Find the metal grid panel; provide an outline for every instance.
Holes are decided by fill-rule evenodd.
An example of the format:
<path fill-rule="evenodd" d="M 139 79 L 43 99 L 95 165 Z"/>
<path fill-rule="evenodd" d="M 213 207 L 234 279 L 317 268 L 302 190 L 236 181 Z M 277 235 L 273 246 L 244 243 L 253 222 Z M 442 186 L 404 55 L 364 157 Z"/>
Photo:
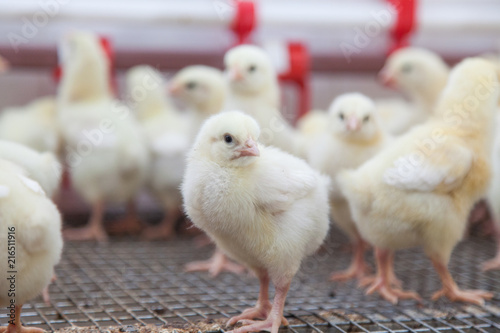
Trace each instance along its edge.
<path fill-rule="evenodd" d="M 221 331 L 223 320 L 255 304 L 259 288 L 257 278 L 224 273 L 213 280 L 205 273 L 183 274 L 182 265 L 190 261 L 206 258 L 213 252 L 210 248 L 196 249 L 190 239 L 151 243 L 122 239 L 102 245 L 91 243 L 66 243 L 62 263 L 55 269 L 59 279 L 50 287 L 52 306 L 46 306 L 40 298 L 24 306 L 23 323 L 52 331 L 71 326 L 96 326 L 101 329 L 111 326 L 121 326 L 124 332 L 137 330 L 135 324 L 182 328 L 190 327 L 191 331 Z M 286 303 L 285 314 L 291 324 L 287 331 L 294 332 L 500 332 L 500 272 L 479 273 L 477 265 L 494 254 L 494 242 L 474 237 L 459 245 L 453 255 L 451 266 L 452 273 L 461 287 L 482 288 L 496 292 L 495 298 L 483 308 L 473 305 L 453 304 L 444 299 L 436 302 L 426 301 L 422 307 L 410 299 L 394 306 L 380 299 L 378 295 L 366 296 L 353 282 L 345 284 L 327 282 L 330 271 L 347 267 L 350 256 L 343 248 L 346 240 L 335 232 L 320 252 L 304 262 L 301 270 L 294 280 Z M 396 253 L 396 271 L 406 287 L 416 290 L 428 300 L 432 292 L 440 288 L 439 280 L 427 258 L 418 250 Z M 8 313 L 3 308 L 0 312 L 0 323 L 5 324 Z"/>

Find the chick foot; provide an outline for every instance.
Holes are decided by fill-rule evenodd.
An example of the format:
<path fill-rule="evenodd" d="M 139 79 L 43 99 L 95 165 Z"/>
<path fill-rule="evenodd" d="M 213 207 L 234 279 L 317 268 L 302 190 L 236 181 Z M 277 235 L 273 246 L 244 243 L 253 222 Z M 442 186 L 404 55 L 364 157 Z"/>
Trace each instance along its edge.
<path fill-rule="evenodd" d="M 87 240 L 91 240 L 103 242 L 108 240 L 108 236 L 106 232 L 103 227 L 102 223 L 104 215 L 104 203 L 98 202 L 93 205 L 92 210 L 91 217 L 87 227 L 80 228 L 76 228 L 63 230 L 63 238 L 66 240 L 83 241 Z"/>
<path fill-rule="evenodd" d="M 454 302 L 457 301 L 471 303 L 476 304 L 481 306 L 484 305 L 485 301 L 490 299 L 493 297 L 493 293 L 481 290 L 462 290 L 457 286 L 448 270 L 447 265 L 438 259 L 433 258 L 432 260 L 433 264 L 441 279 L 443 287 L 441 290 L 433 294 L 432 300 L 436 300 L 443 296 L 445 296 Z"/>
<path fill-rule="evenodd" d="M 397 304 L 400 299 L 412 299 L 416 300 L 420 303 L 422 301 L 421 297 L 416 292 L 412 291 L 405 291 L 397 287 L 391 286 L 389 282 L 379 278 L 377 278 L 372 285 L 367 288 L 366 294 L 369 295 L 376 291 L 386 300 L 393 304 Z"/>
<path fill-rule="evenodd" d="M 376 291 L 385 299 L 393 304 L 397 304 L 399 299 L 414 299 L 421 303 L 421 298 L 416 292 L 403 290 L 399 287 L 394 287 L 395 284 L 400 284 L 400 282 L 395 276 L 393 268 L 393 252 L 376 248 L 375 253 L 377 265 L 377 275 L 372 284 L 367 288 L 366 294 L 369 295 Z"/>
<path fill-rule="evenodd" d="M 243 320 L 239 321 L 243 326 L 234 330 L 228 331 L 228 333 L 238 333 L 255 332 L 266 331 L 274 333 L 277 332 L 281 324 L 285 326 L 288 326 L 288 321 L 283 317 L 281 315 L 271 314 L 263 321 L 247 320 Z"/>
<path fill-rule="evenodd" d="M 366 246 L 365 247 L 364 241 L 360 240 L 355 244 L 354 243 L 352 247 L 354 253 L 352 261 L 348 269 L 343 271 L 337 272 L 332 273 L 330 277 L 330 281 L 345 281 L 356 278 L 356 279 L 360 280 L 364 277 L 369 273 L 371 269 L 366 263 L 364 257 L 365 250 Z"/>
<path fill-rule="evenodd" d="M 389 255 L 386 271 L 388 283 L 391 286 L 401 289 L 402 287 L 402 281 L 396 277 L 394 270 L 394 254 L 389 252 L 388 257 Z M 360 288 L 361 287 L 367 287 L 371 285 L 374 285 L 378 277 L 377 275 L 370 275 L 372 276 L 367 276 L 362 278 L 359 283 Z"/>
<path fill-rule="evenodd" d="M 9 325 L 8 326 L 0 327 L 0 333 L 41 333 L 45 332 L 44 330 L 37 328 L 26 327 L 22 326 L 20 319 L 21 313 L 22 305 L 20 306 L 16 306 L 15 308 L 15 312 L 14 323 L 9 323 Z"/>
<path fill-rule="evenodd" d="M 175 236 L 175 227 L 178 219 L 182 214 L 182 210 L 170 208 L 166 210 L 166 215 L 159 225 L 149 227 L 144 230 L 141 235 L 141 239 L 148 240 L 165 240 Z"/>
<path fill-rule="evenodd" d="M 95 241 L 104 242 L 108 240 L 108 236 L 106 232 L 102 226 L 91 225 L 81 228 L 74 228 L 63 230 L 63 239 L 71 241 Z"/>
<path fill-rule="evenodd" d="M 184 268 L 185 272 L 208 271 L 211 277 L 215 277 L 223 271 L 231 272 L 236 274 L 240 274 L 244 272 L 245 268 L 238 264 L 231 262 L 221 250 L 217 249 L 214 254 L 209 260 L 203 261 L 197 261 L 186 264 Z"/>
<path fill-rule="evenodd" d="M 249 308 L 243 311 L 240 315 L 230 318 L 226 325 L 229 326 L 233 326 L 238 322 L 242 320 L 252 320 L 256 318 L 264 319 L 268 317 L 272 307 L 271 303 L 268 300 L 258 304 L 253 308 Z"/>
<path fill-rule="evenodd" d="M 499 252 L 496 256 L 496 257 L 485 262 L 481 265 L 481 270 L 484 272 L 491 270 L 500 270 L 500 250 Z"/>

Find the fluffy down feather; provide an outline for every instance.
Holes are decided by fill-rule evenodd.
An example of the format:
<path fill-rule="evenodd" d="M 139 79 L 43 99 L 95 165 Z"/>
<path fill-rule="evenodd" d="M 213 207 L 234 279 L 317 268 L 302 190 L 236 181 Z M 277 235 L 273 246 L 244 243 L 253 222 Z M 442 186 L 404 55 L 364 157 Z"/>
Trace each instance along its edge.
<path fill-rule="evenodd" d="M 56 115 L 56 102 L 54 97 L 43 97 L 32 102 L 25 106 L 19 107 L 10 107 L 3 110 L 0 114 L 0 139 L 17 142 L 40 152 L 44 152 L 48 151 L 57 155 L 60 147 L 60 137 L 57 126 Z"/>
<path fill-rule="evenodd" d="M 326 124 L 327 129 L 310 144 L 308 160 L 313 167 L 334 179 L 341 170 L 348 168 L 356 168 L 376 154 L 388 144 L 390 140 L 379 124 L 375 105 L 371 99 L 359 93 L 349 93 L 338 97 L 331 103 Z M 344 280 L 356 277 L 362 279 L 367 269 L 364 259 L 365 244 L 361 238 L 349 210 L 349 206 L 346 200 L 338 191 L 338 187 L 334 183 L 330 196 L 330 203 L 332 219 L 347 235 L 353 245 L 354 253 L 352 264 L 346 271 L 333 274 L 330 279 L 337 280 Z"/>
<path fill-rule="evenodd" d="M 60 184 L 62 173 L 62 168 L 56 157 L 51 152 L 40 153 L 18 143 L 0 140 L 0 159 L 4 159 L 16 164 L 24 169 L 27 176 L 39 183 L 43 190 L 49 198 L 53 197 Z"/>
<path fill-rule="evenodd" d="M 337 178 L 342 191 L 348 200 L 354 220 L 363 238 L 378 248 L 379 273 L 382 280 L 376 280 L 371 290 L 379 290 L 383 296 L 394 302 L 400 297 L 416 297 L 413 295 L 404 294 L 388 285 L 388 271 L 380 271 L 380 263 L 385 268 L 390 257 L 387 252 L 420 245 L 432 260 L 442 280 L 443 290 L 435 294 L 435 298 L 445 295 L 451 299 L 483 304 L 485 298 L 491 297 L 490 293 L 459 290 L 446 268 L 453 248 L 462 237 L 471 207 L 486 191 L 490 175 L 489 164 L 495 112 L 498 99 L 498 81 L 493 72 L 492 64 L 480 59 L 466 59 L 454 69 L 439 101 L 435 113 L 427 123 L 415 128 L 356 170 L 342 172 Z"/>
<path fill-rule="evenodd" d="M 65 145 L 66 162 L 69 166 L 72 183 L 76 189 L 93 208 L 93 215 L 99 217 L 90 221 L 102 220 L 102 208 L 96 208 L 110 202 L 121 203 L 131 201 L 145 180 L 149 161 L 149 156 L 144 136 L 136 119 L 128 107 L 113 98 L 110 92 L 107 59 L 95 35 L 88 33 L 78 32 L 69 36 L 67 42 L 70 48 L 63 61 L 63 74 L 58 95 L 59 110 L 58 119 Z M 101 225 L 80 235 L 86 239 L 106 239 Z M 70 238 L 81 238 L 76 236 Z"/>
<path fill-rule="evenodd" d="M 16 272 L 15 283 L 16 326 L 8 327 L 20 330 L 21 325 L 19 319 L 22 305 L 39 294 L 49 283 L 53 274 L 54 266 L 59 262 L 63 245 L 61 233 L 61 217 L 56 207 L 50 199 L 46 197 L 38 183 L 27 177 L 23 169 L 5 160 L 0 160 L 0 240 L 3 245 L 8 245 L 8 231 L 15 227 L 15 268 Z M 0 252 L 0 306 L 7 307 L 10 303 L 11 296 L 9 297 L 10 282 L 7 278 L 11 276 L 8 258 L 7 248 Z"/>
<path fill-rule="evenodd" d="M 256 143 L 260 133 L 258 124 L 250 117 L 240 112 L 233 111 L 210 117 L 202 128 L 189 155 L 187 168 L 182 187 L 185 209 L 192 221 L 214 239 L 218 246 L 232 257 L 256 272 L 260 279 L 262 291 L 256 307 L 230 320 L 229 325 L 239 320 L 267 317 L 266 321 L 242 327 L 238 332 L 257 331 L 263 329 L 277 331 L 282 320 L 283 304 L 292 278 L 297 271 L 303 258 L 312 253 L 321 245 L 328 229 L 328 193 L 329 179 L 313 170 L 303 161 L 276 148 L 263 146 Z M 275 285 L 277 290 L 272 312 L 267 296 L 269 278 Z"/>

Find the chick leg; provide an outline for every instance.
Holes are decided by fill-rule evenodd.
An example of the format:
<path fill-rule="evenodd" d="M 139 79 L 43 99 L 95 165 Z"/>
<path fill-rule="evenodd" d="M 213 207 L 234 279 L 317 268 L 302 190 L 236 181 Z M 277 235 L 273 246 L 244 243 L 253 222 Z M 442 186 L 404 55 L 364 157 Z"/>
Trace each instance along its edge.
<path fill-rule="evenodd" d="M 20 317 L 21 313 L 22 305 L 15 307 L 15 314 L 14 323 L 13 323 L 9 321 L 9 325 L 6 327 L 0 327 L 0 333 L 42 333 L 45 331 L 44 330 L 37 328 L 31 328 L 23 327 L 21 323 Z"/>
<path fill-rule="evenodd" d="M 397 303 L 399 298 L 406 299 L 414 299 L 421 302 L 420 296 L 416 293 L 412 291 L 405 291 L 397 287 L 392 287 L 391 279 L 396 278 L 390 275 L 393 274 L 393 255 L 391 251 L 376 248 L 375 253 L 377 265 L 377 275 L 374 281 L 366 292 L 367 295 L 371 294 L 375 291 L 378 291 L 383 298 L 394 304 Z"/>
<path fill-rule="evenodd" d="M 363 278 L 370 270 L 369 266 L 365 262 L 364 256 L 367 245 L 361 238 L 358 234 L 356 241 L 352 244 L 353 252 L 353 257 L 350 266 L 346 270 L 332 273 L 330 277 L 330 281 L 344 281 L 356 278 L 359 280 Z"/>
<path fill-rule="evenodd" d="M 51 305 L 51 303 L 49 291 L 49 283 L 42 291 L 42 297 L 44 301 L 45 304 L 49 306 Z M 54 281 L 58 278 L 57 277 L 54 272 L 53 275 L 53 277 L 51 279 L 51 283 L 56 282 Z"/>
<path fill-rule="evenodd" d="M 114 221 L 107 226 L 108 232 L 113 235 L 136 235 L 140 233 L 143 228 L 143 226 L 138 216 L 135 201 L 131 199 L 127 204 L 127 209 L 125 217 L 116 221 Z"/>
<path fill-rule="evenodd" d="M 495 230 L 496 239 L 497 247 L 497 252 L 495 257 L 494 258 L 487 261 L 482 264 L 482 271 L 484 272 L 486 271 L 500 269 L 500 230 Z M 500 225 L 500 224 L 497 223 L 497 225 Z"/>
<path fill-rule="evenodd" d="M 268 331 L 272 333 L 277 333 L 281 324 L 288 327 L 288 321 L 283 316 L 283 312 L 286 298 L 291 282 L 289 279 L 288 281 L 276 284 L 276 291 L 273 304 L 267 315 L 265 320 L 261 321 L 250 320 L 244 318 L 256 318 L 256 316 L 252 316 L 252 309 L 247 310 L 241 315 L 230 319 L 227 325 L 233 325 L 238 322 L 241 322 L 243 326 L 227 333 L 240 333 L 264 331 Z M 261 280 L 261 290 L 259 297 L 259 302 L 265 296 L 267 297 L 268 292 L 267 289 L 269 282 L 268 278 L 265 292 L 262 291 L 263 287 L 264 287 L 262 277 Z"/>
<path fill-rule="evenodd" d="M 387 272 L 389 284 L 392 286 L 399 288 L 402 288 L 402 281 L 396 277 L 394 270 L 394 254 L 393 252 L 389 252 L 388 257 L 389 255 L 388 262 L 388 272 Z M 359 285 L 361 287 L 365 287 L 370 285 L 374 283 L 377 278 L 377 275 L 374 275 L 370 276 L 364 277 L 360 280 Z"/>
<path fill-rule="evenodd" d="M 175 224 L 182 214 L 182 210 L 180 209 L 178 205 L 167 206 L 171 206 L 165 209 L 165 216 L 159 225 L 154 226 L 146 228 L 141 234 L 141 238 L 145 240 L 151 240 L 168 239 L 175 236 Z"/>
<path fill-rule="evenodd" d="M 107 241 L 108 237 L 104 229 L 103 225 L 104 209 L 105 207 L 103 202 L 98 202 L 93 205 L 92 210 L 91 217 L 87 227 L 81 228 L 68 229 L 63 231 L 63 237 L 67 240 L 86 240 Z"/>
<path fill-rule="evenodd" d="M 215 252 L 211 258 L 205 261 L 196 261 L 189 263 L 185 265 L 185 272 L 208 271 L 211 277 L 215 277 L 216 276 L 223 271 L 228 271 L 237 274 L 241 274 L 246 269 L 242 266 L 237 264 L 230 261 L 227 257 L 220 249 L 216 248 Z"/>
<path fill-rule="evenodd" d="M 445 296 L 452 301 L 459 301 L 477 304 L 478 305 L 484 305 L 485 300 L 493 298 L 493 293 L 481 290 L 462 290 L 457 286 L 450 273 L 447 267 L 447 264 L 443 262 L 440 258 L 436 256 L 431 258 L 433 264 L 442 281 L 443 289 L 433 294 L 432 300 L 436 300 L 443 296 Z"/>

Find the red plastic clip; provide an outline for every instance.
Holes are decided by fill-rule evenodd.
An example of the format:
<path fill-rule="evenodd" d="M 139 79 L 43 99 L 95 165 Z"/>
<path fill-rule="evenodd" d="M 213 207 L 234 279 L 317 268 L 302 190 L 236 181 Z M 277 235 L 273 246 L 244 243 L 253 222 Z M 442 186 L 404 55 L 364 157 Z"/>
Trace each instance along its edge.
<path fill-rule="evenodd" d="M 390 54 L 400 48 L 408 46 L 411 33 L 416 29 L 416 20 L 417 0 L 386 0 L 393 7 L 396 12 L 397 16 L 395 24 L 391 30 L 390 33 L 393 43 L 390 48 L 389 53 Z"/>
<path fill-rule="evenodd" d="M 232 22 L 230 27 L 232 31 L 236 34 L 237 38 L 237 46 L 248 42 L 249 37 L 253 30 L 254 30 L 257 23 L 256 14 L 256 7 L 254 1 L 240 1 L 235 1 L 236 8 L 235 15 Z"/>
<path fill-rule="evenodd" d="M 283 81 L 289 81 L 294 83 L 298 86 L 299 92 L 299 108 L 296 114 L 296 121 L 308 112 L 310 108 L 310 90 L 309 83 L 310 61 L 310 56 L 307 48 L 302 42 L 290 42 L 288 46 L 289 64 L 287 72 L 279 74 L 279 79 Z"/>

